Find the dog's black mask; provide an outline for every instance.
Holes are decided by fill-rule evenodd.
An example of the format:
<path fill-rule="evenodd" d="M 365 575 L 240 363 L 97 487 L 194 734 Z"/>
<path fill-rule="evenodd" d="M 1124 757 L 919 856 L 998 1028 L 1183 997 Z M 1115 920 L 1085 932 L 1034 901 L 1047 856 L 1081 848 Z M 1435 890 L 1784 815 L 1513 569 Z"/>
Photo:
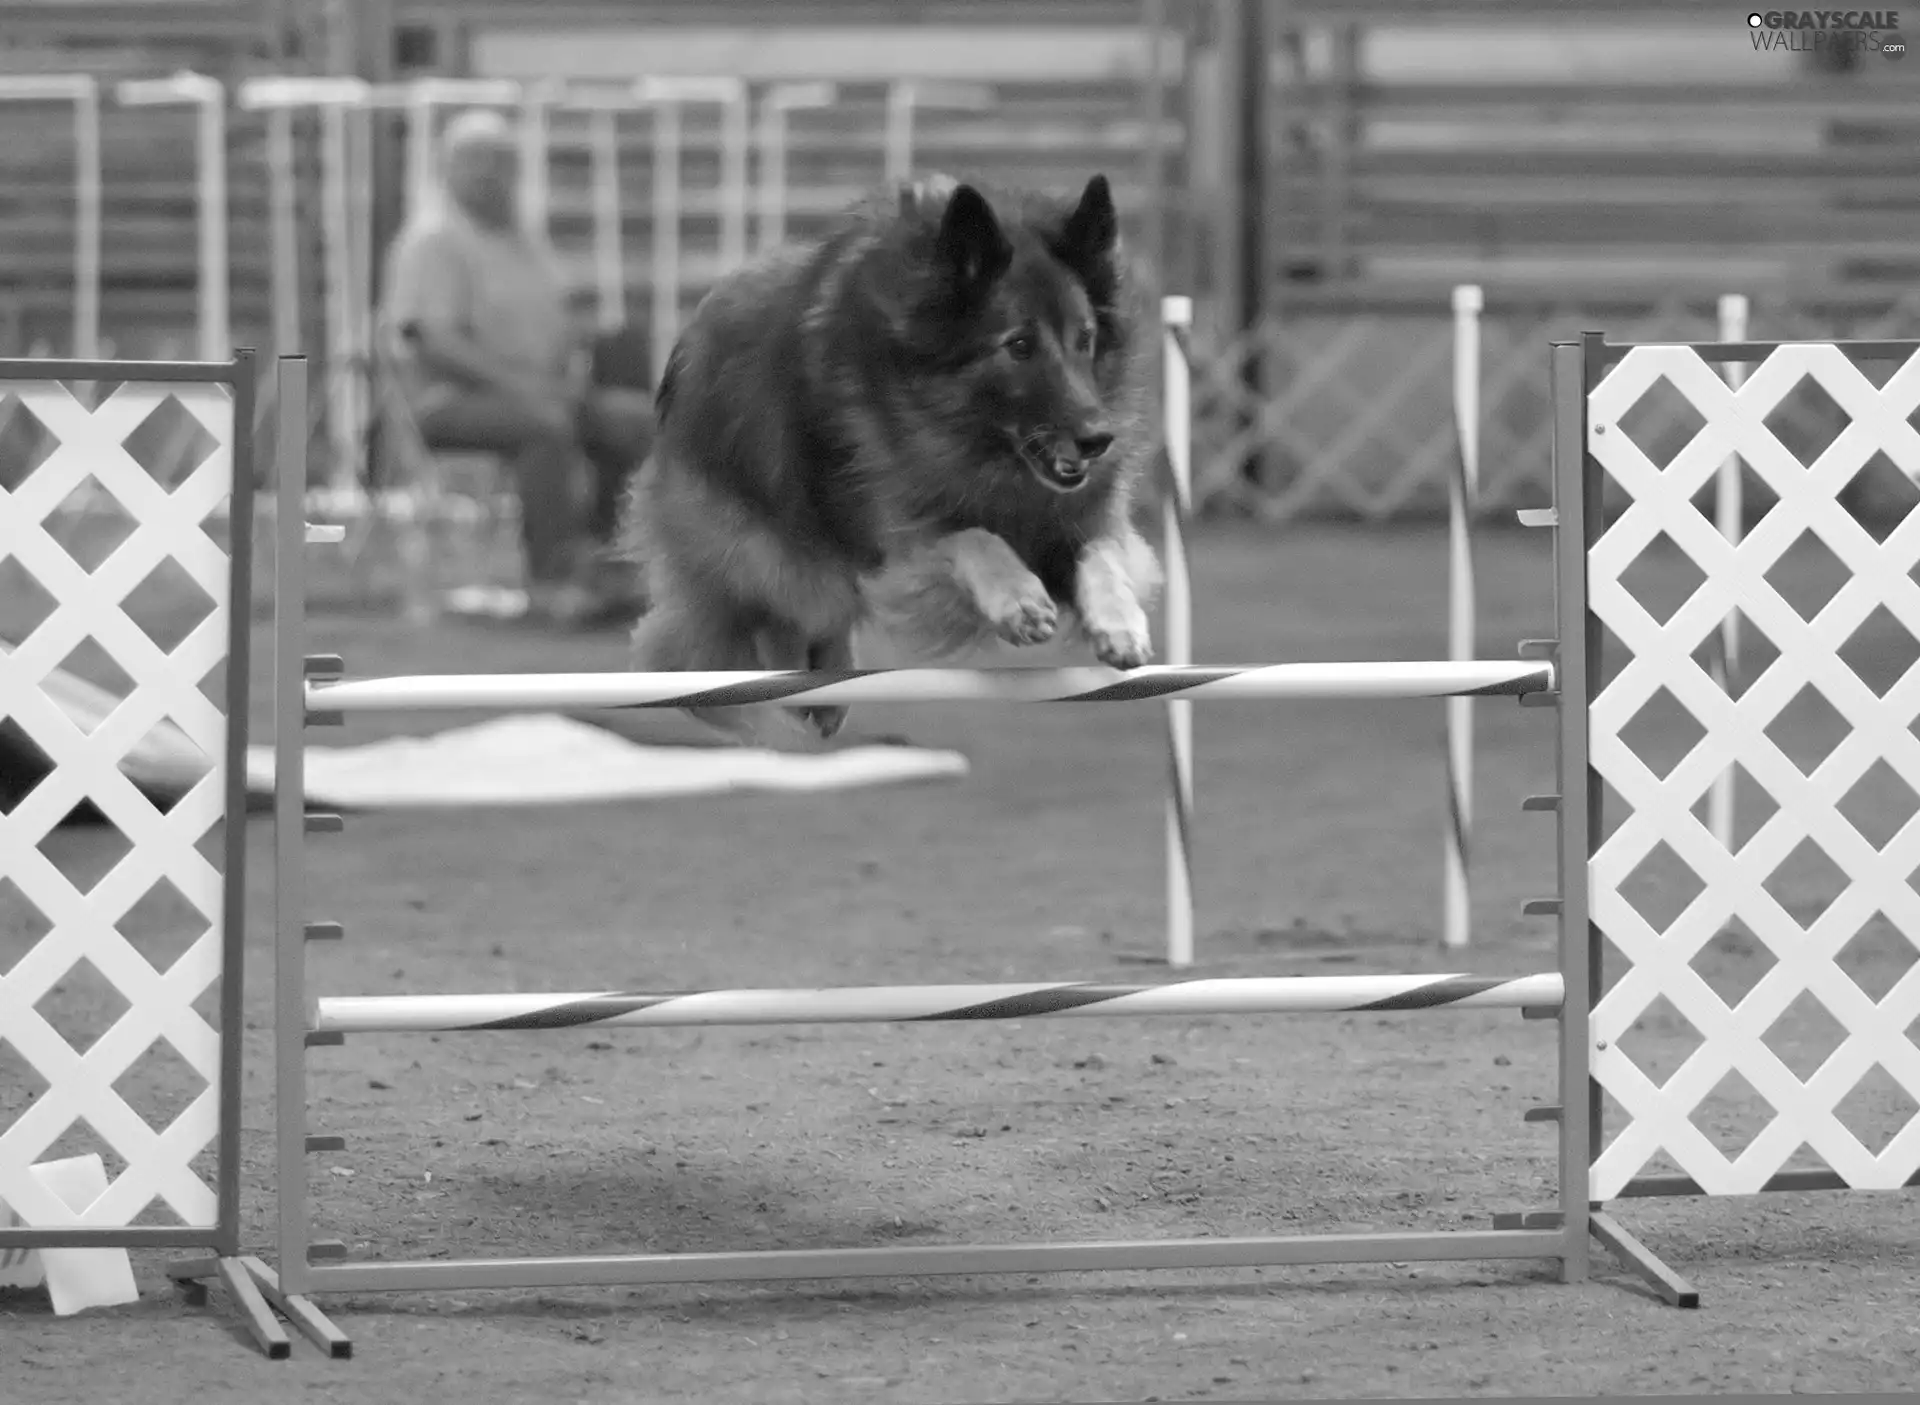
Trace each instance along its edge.
<path fill-rule="evenodd" d="M 967 357 L 963 380 L 973 417 L 998 441 L 993 458 L 1013 455 L 1041 484 L 1058 493 L 1075 493 L 1094 479 L 1113 446 L 1116 428 L 1108 406 L 1119 376 L 1115 355 L 1120 349 L 1118 221 L 1106 176 L 1095 175 L 1071 210 L 1020 211 L 1005 220 L 975 187 L 955 186 L 942 214 L 932 250 Z"/>

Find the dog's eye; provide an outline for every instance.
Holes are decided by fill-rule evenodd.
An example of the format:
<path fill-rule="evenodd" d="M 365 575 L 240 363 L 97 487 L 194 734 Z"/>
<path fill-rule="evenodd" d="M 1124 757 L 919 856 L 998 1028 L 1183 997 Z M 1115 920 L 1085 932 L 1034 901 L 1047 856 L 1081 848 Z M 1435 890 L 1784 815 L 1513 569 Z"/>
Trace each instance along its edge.
<path fill-rule="evenodd" d="M 1024 361 L 1031 358 L 1036 350 L 1036 341 L 1030 334 L 1020 333 L 1009 339 L 1005 344 L 1006 351 L 1015 361 Z"/>

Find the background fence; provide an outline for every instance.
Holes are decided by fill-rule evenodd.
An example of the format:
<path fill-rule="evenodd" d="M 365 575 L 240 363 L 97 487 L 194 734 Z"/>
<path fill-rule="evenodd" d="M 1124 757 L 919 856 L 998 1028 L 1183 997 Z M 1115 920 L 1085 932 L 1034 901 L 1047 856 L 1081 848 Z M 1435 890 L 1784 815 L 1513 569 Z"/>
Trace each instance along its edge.
<path fill-rule="evenodd" d="M 1216 325 L 1196 337 L 1195 456 L 1199 496 L 1209 508 L 1271 523 L 1326 517 L 1377 523 L 1444 516 L 1456 437 L 1451 399 L 1452 333 L 1449 318 L 1423 302 L 1300 298 L 1265 319 L 1253 335 L 1233 335 Z M 1511 522 L 1511 509 L 1545 500 L 1551 430 L 1545 345 L 1596 328 L 1619 340 L 1712 340 L 1719 334 L 1715 297 L 1675 295 L 1658 303 L 1544 302 L 1509 293 L 1492 295 L 1482 321 L 1480 515 Z M 1867 295 L 1851 301 L 1751 297 L 1750 334 L 1755 340 L 1881 338 L 1909 335 L 1920 318 L 1920 290 L 1887 300 Z M 1845 425 L 1846 416 L 1810 385 L 1781 405 L 1776 429 L 1794 451 L 1810 457 Z M 1635 429 L 1662 463 L 1699 427 L 1682 402 L 1655 396 Z M 1904 510 L 1907 502 L 1878 459 L 1853 505 L 1870 508 L 1893 496 Z M 1270 390 L 1258 394 L 1247 385 L 1246 362 L 1263 358 Z M 1754 482 L 1746 503 L 1753 518 L 1774 501 L 1764 484 Z"/>
<path fill-rule="evenodd" d="M 1746 294 L 1755 337 L 1911 334 L 1920 283 L 1920 63 L 1889 60 L 1879 40 L 1801 51 L 1706 0 L 1626 0 L 1577 10 L 1545 0 L 677 0 L 78 0 L 1 6 L 0 77 L 84 73 L 100 82 L 101 347 L 116 355 L 181 355 L 196 343 L 194 112 L 189 108 L 123 108 L 110 99 L 115 81 L 191 68 L 237 92 L 265 74 L 352 75 L 384 93 L 349 119 L 346 235 L 324 204 L 325 121 L 312 107 L 294 112 L 288 152 L 275 154 L 263 111 L 230 112 L 225 157 L 232 342 L 272 352 L 300 348 L 358 376 L 355 320 L 327 314 L 330 293 L 358 306 L 378 294 L 379 258 L 407 204 L 407 104 L 394 85 L 452 76 L 599 87 L 653 78 L 722 77 L 743 84 L 751 123 L 749 250 L 772 230 L 805 237 L 900 163 L 1054 187 L 1111 172 L 1151 287 L 1194 295 L 1198 505 L 1279 523 L 1303 516 L 1390 521 L 1439 511 L 1451 449 L 1447 315 L 1453 285 L 1479 283 L 1487 292 L 1482 514 L 1538 494 L 1546 433 L 1542 339 L 1599 326 L 1616 336 L 1710 336 L 1717 297 Z M 684 314 L 729 263 L 726 112 L 716 103 L 685 103 L 667 171 L 646 105 L 598 117 L 562 101 L 544 106 L 543 210 L 550 235 L 581 286 L 604 297 L 610 275 L 594 244 L 610 215 L 623 252 L 616 299 L 633 325 Z M 84 202 L 76 197 L 75 129 L 58 101 L 0 101 L 0 352 L 70 350 Z M 334 395 L 315 431 L 337 474 L 362 473 L 370 396 Z M 293 309 L 276 308 L 268 174 L 277 162 L 294 171 Z M 672 208 L 673 289 L 657 299 L 655 251 Z M 609 129 L 613 161 L 595 165 Z"/>

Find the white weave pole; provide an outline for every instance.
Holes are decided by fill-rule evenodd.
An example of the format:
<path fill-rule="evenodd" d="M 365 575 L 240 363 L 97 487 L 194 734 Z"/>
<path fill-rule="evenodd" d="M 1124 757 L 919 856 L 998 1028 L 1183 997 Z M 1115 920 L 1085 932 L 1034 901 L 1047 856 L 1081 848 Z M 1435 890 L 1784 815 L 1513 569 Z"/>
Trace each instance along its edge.
<path fill-rule="evenodd" d="M 71 106 L 73 139 L 75 223 L 72 306 L 71 356 L 85 361 L 99 358 L 101 315 L 102 163 L 98 83 L 88 75 L 0 75 L 0 102 L 65 103 Z"/>
<path fill-rule="evenodd" d="M 1187 343 L 1192 321 L 1192 303 L 1189 297 L 1171 296 L 1162 299 L 1163 339 L 1163 423 L 1169 478 L 1163 498 L 1163 548 L 1165 577 L 1164 624 L 1166 662 L 1177 667 L 1192 664 L 1192 597 L 1185 530 L 1192 511 L 1190 366 Z M 1167 862 L 1167 963 L 1179 969 L 1193 963 L 1195 934 L 1192 870 L 1193 774 L 1192 702 L 1175 698 L 1166 704 L 1170 768 L 1166 818 Z"/>
<path fill-rule="evenodd" d="M 1472 549 L 1472 519 L 1476 506 L 1478 482 L 1481 287 L 1475 285 L 1455 286 L 1452 297 L 1454 332 L 1453 391 L 1456 449 L 1449 479 L 1449 658 L 1456 661 L 1474 659 L 1476 649 L 1476 604 Z M 1469 946 L 1471 925 L 1470 874 L 1473 760 L 1473 700 L 1456 696 L 1446 702 L 1446 767 L 1447 791 L 1442 938 L 1444 947 L 1453 951 Z"/>
<path fill-rule="evenodd" d="M 1730 455 L 1719 467 L 1716 497 L 1716 522 L 1729 542 L 1738 545 L 1743 533 L 1743 488 L 1738 455 Z M 1730 853 L 1734 849 L 1735 775 L 1731 764 L 1713 782 L 1709 796 L 1709 830 Z M 1738 614 L 1731 609 L 1721 623 L 1717 648 L 1709 660 L 1710 677 L 1729 693 L 1738 669 L 1740 635 Z M 1745 295 L 1727 294 L 1718 299 L 1719 339 L 1724 342 L 1744 342 L 1748 336 L 1749 303 Z M 1737 389 L 1745 379 L 1745 366 L 1730 362 L 1724 369 L 1730 385 Z"/>
<path fill-rule="evenodd" d="M 918 109 L 925 107 L 978 112 L 992 110 L 996 96 L 990 87 L 979 84 L 902 80 L 891 84 L 887 91 L 884 139 L 886 180 L 891 184 L 910 179 L 913 163 L 915 116 Z"/>
<path fill-rule="evenodd" d="M 197 355 L 204 361 L 225 361 L 230 356 L 230 277 L 228 263 L 226 88 L 220 81 L 201 74 L 183 71 L 165 79 L 125 81 L 117 87 L 117 101 L 124 106 L 193 106 L 196 110 L 196 214 L 198 249 L 197 272 Z"/>
<path fill-rule="evenodd" d="M 796 110 L 830 107 L 838 101 L 838 87 L 827 82 L 773 84 L 762 94 L 757 136 L 759 174 L 756 189 L 757 223 L 757 248 L 763 252 L 781 243 L 786 236 L 787 158 L 790 113 Z"/>

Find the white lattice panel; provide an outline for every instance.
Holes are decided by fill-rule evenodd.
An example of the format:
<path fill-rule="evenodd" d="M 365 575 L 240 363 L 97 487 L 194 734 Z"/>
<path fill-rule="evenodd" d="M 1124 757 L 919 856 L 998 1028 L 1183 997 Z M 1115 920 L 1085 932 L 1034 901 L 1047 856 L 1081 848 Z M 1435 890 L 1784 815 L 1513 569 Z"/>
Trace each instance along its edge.
<path fill-rule="evenodd" d="M 226 385 L 124 383 L 91 411 L 58 381 L 0 381 L 0 404 L 12 399 L 59 443 L 11 493 L 0 488 L 0 562 L 12 557 L 57 604 L 0 667 L 0 716 L 10 717 L 54 760 L 55 770 L 0 822 L 0 869 L 51 926 L 0 978 L 0 1053 L 10 1044 L 48 1086 L 0 1135 L 0 1197 L 31 1225 L 127 1226 L 158 1198 L 190 1227 L 213 1225 L 217 1195 L 190 1163 L 217 1135 L 219 1101 L 219 1035 L 192 1006 L 221 978 L 222 873 L 196 847 L 224 814 L 225 717 L 200 685 L 226 659 L 231 602 L 228 556 L 201 524 L 231 493 L 234 404 Z M 90 636 L 134 683 L 126 698 L 89 736 L 40 689 L 42 679 Z M 80 1119 L 127 1164 L 106 1193 L 77 1216 L 27 1172 Z M 210 759 L 210 769 L 186 797 L 164 814 L 117 769 L 120 757 L 168 719 Z M 90 890 L 82 892 L 37 847 L 81 800 L 91 800 L 132 846 Z M 83 1054 L 75 1050 L 35 1006 L 83 959 L 109 981 L 128 1008 Z M 132 518 L 130 534 L 89 573 L 44 526 L 48 515 L 90 478 Z M 169 558 L 206 594 L 213 608 L 169 653 L 122 609 L 122 602 Z M 206 927 L 166 969 L 157 969 L 116 925 L 164 878 L 203 920 Z M 128 452 L 124 441 L 171 397 L 215 444 L 198 464 L 163 486 Z M 165 1127 L 152 1127 L 113 1086 L 160 1045 L 162 1040 L 205 1082 L 195 1098 Z"/>
<path fill-rule="evenodd" d="M 1920 820 L 1910 820 L 1878 848 L 1842 812 L 1842 800 L 1881 761 L 1920 793 L 1920 668 L 1911 668 L 1881 697 L 1840 657 L 1847 640 L 1879 606 L 1920 638 L 1920 591 L 1910 574 L 1920 559 L 1920 511 L 1878 543 L 1841 505 L 1840 492 L 1877 452 L 1920 480 L 1920 436 L 1909 422 L 1920 403 L 1920 355 L 1910 356 L 1880 388 L 1831 344 L 1775 348 L 1736 391 L 1688 346 L 1636 346 L 1589 393 L 1589 453 L 1630 499 L 1589 554 L 1590 607 L 1632 656 L 1592 703 L 1591 764 L 1625 803 L 1618 825 L 1591 858 L 1592 918 L 1611 944 L 1607 965 L 1621 974 L 1593 1011 L 1594 1076 L 1625 1110 L 1627 1120 L 1595 1159 L 1592 1193 L 1612 1197 L 1661 1152 L 1711 1195 L 1755 1192 L 1805 1145 L 1855 1188 L 1897 1188 L 1920 1167 L 1920 1116 L 1910 1117 L 1876 1155 L 1836 1117 L 1836 1108 L 1877 1064 L 1920 1105 L 1920 962 L 1876 1002 L 1848 977 L 1836 957 L 1876 913 L 1920 944 L 1920 895 L 1907 880 L 1920 866 Z M 1734 451 L 1779 495 L 1779 502 L 1737 546 L 1691 501 Z M 1795 459 L 1763 422 L 1804 377 L 1813 377 L 1852 421 L 1810 466 Z M 1663 470 L 1620 431 L 1622 417 L 1663 376 L 1706 422 Z M 1695 651 L 1736 606 L 1779 649 L 1779 657 L 1735 699 L 1694 660 Z M 1730 854 L 1694 812 L 1715 777 L 1736 761 L 1780 808 Z M 1623 729 L 1662 687 L 1697 719 L 1705 734 L 1663 779 L 1622 740 Z M 1664 625 L 1639 604 L 1621 578 L 1662 531 L 1706 577 Z M 1813 532 L 1846 568 L 1846 584 L 1808 621 L 1766 579 L 1802 532 Z M 1629 875 L 1663 840 L 1705 886 L 1664 930 L 1656 930 L 1622 894 Z M 1690 964 L 1732 919 L 1743 921 L 1777 963 L 1730 1008 Z M 1846 738 L 1807 775 L 1768 735 L 1768 726 L 1809 685 L 1845 719 Z M 1661 995 L 1697 1029 L 1702 1042 L 1663 1084 L 1635 1064 L 1620 1041 Z M 1764 886 L 1784 859 L 1810 838 L 1844 876 L 1836 899 L 1806 928 Z M 1806 992 L 1844 1028 L 1842 1040 L 1804 1082 L 1767 1046 L 1768 1029 Z M 1731 1069 L 1771 1105 L 1771 1120 L 1731 1159 L 1691 1119 Z"/>

